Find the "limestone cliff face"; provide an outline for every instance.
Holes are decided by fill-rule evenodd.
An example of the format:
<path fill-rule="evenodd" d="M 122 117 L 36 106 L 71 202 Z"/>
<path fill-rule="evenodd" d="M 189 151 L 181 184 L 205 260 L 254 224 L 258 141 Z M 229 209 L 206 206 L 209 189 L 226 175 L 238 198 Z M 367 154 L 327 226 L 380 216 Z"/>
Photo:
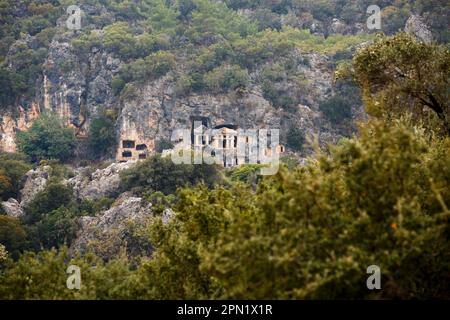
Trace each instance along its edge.
<path fill-rule="evenodd" d="M 76 51 L 71 42 L 76 36 L 75 32 L 66 30 L 57 33 L 50 45 L 43 67 L 43 73 L 35 80 L 35 95 L 31 97 L 23 97 L 16 104 L 0 111 L 0 150 L 11 152 L 16 150 L 15 136 L 18 130 L 27 130 L 39 114 L 47 110 L 58 114 L 66 119 L 68 125 L 75 128 L 78 137 L 83 138 L 89 136 L 89 126 L 93 117 L 108 109 L 116 109 L 119 115 L 116 124 L 116 152 L 112 157 L 118 160 L 136 160 L 154 152 L 156 143 L 162 139 L 169 139 L 173 130 L 177 128 L 189 128 L 189 117 L 196 115 L 210 117 L 212 124 L 233 123 L 242 128 L 255 129 L 265 128 L 280 129 L 280 137 L 284 143 L 288 129 L 293 126 L 300 127 L 306 134 L 315 133 L 326 143 L 338 139 L 340 133 L 323 120 L 318 108 L 318 102 L 333 95 L 332 76 L 329 57 L 317 53 L 305 54 L 295 50 L 287 60 L 296 61 L 307 59 L 309 64 L 294 63 L 293 67 L 305 78 L 302 84 L 285 81 L 278 84 L 289 95 L 300 96 L 300 103 L 287 112 L 275 107 L 263 96 L 262 89 L 257 80 L 264 65 L 250 74 L 250 83 L 246 90 L 237 92 L 233 91 L 220 94 L 206 93 L 177 96 L 172 74 L 140 85 L 136 85 L 133 93 L 119 99 L 112 91 L 111 81 L 120 69 L 124 62 L 99 47 L 94 47 L 82 54 Z M 329 27 L 329 32 L 353 33 L 358 32 L 335 19 Z M 31 48 L 36 37 L 27 36 L 18 42 Z M 93 30 L 99 37 L 103 36 L 103 30 Z M 12 45 L 9 56 L 13 55 L 16 45 Z M 14 67 L 14 61 L 10 58 L 9 64 Z M 284 24 L 295 24 L 292 20 Z M 307 28 L 311 29 L 317 21 Z"/>
<path fill-rule="evenodd" d="M 190 129 L 190 116 L 200 116 L 209 117 L 213 125 L 232 123 L 244 129 L 280 129 L 281 139 L 285 139 L 287 130 L 294 125 L 300 128 L 307 133 L 315 133 L 321 135 L 329 130 L 322 126 L 317 108 L 318 101 L 324 99 L 332 94 L 332 71 L 327 69 L 328 57 L 318 54 L 311 54 L 306 56 L 310 62 L 308 66 L 299 64 L 295 66 L 305 76 L 306 84 L 302 98 L 302 103 L 287 112 L 275 107 L 267 100 L 263 96 L 261 87 L 253 83 L 243 91 L 218 94 L 193 94 L 182 98 L 176 95 L 171 77 L 167 76 L 138 87 L 125 100 L 120 103 L 120 114 L 117 122 L 119 147 L 117 151 L 116 158 L 121 160 L 136 159 L 137 153 L 125 155 L 131 148 L 126 148 L 126 143 L 131 140 L 136 145 L 145 145 L 150 152 L 154 151 L 155 142 L 160 139 L 170 139 L 172 131 L 176 129 Z M 285 83 L 286 92 L 299 90 L 293 84 Z M 257 78 L 260 69 L 249 75 L 251 79 Z M 293 60 L 301 54 L 296 52 L 292 56 Z"/>
<path fill-rule="evenodd" d="M 44 111 L 51 111 L 61 116 L 67 121 L 67 125 L 75 128 L 78 137 L 84 137 L 88 135 L 89 121 L 103 109 L 110 108 L 117 102 L 111 91 L 111 81 L 113 74 L 119 70 L 121 61 L 95 48 L 88 55 L 81 55 L 76 52 L 70 43 L 73 36 L 70 32 L 57 35 L 52 41 L 44 63 L 42 75 L 35 82 L 35 95 L 31 97 L 24 97 L 17 102 L 17 104 L 0 111 L 0 149 L 9 152 L 16 151 L 15 137 L 17 130 L 25 130 L 29 128 L 34 120 Z M 34 37 L 28 36 L 25 40 L 18 40 L 31 48 Z M 14 62 L 12 58 L 9 64 L 14 68 Z M 15 50 L 13 45 L 10 51 Z"/>
<path fill-rule="evenodd" d="M 307 132 L 320 133 L 321 129 L 316 103 L 332 94 L 332 71 L 327 68 L 328 57 L 318 54 L 303 55 L 299 52 L 293 52 L 291 59 L 295 60 L 302 56 L 310 61 L 309 65 L 295 65 L 305 78 L 305 85 L 301 103 L 288 113 L 276 108 L 263 97 L 261 86 L 255 85 L 260 69 L 250 75 L 252 81 L 246 90 L 241 92 L 232 91 L 220 94 L 205 93 L 180 97 L 175 93 L 174 82 L 170 75 L 135 87 L 134 93 L 120 99 L 112 94 L 111 81 L 122 65 L 121 61 L 100 49 L 94 47 L 87 55 L 79 55 L 71 45 L 72 34 L 66 33 L 57 36 L 53 39 L 44 66 L 42 77 L 36 80 L 36 95 L 30 99 L 25 99 L 15 106 L 1 112 L 0 131 L 0 149 L 11 152 L 16 150 L 15 137 L 17 131 L 29 128 L 34 120 L 45 110 L 55 112 L 67 120 L 67 124 L 75 128 L 77 135 L 81 138 L 89 135 L 89 124 L 91 119 L 106 109 L 114 108 L 120 111 L 117 121 L 117 147 L 115 157 L 119 160 L 134 160 L 155 150 L 155 145 L 158 140 L 170 138 L 172 131 L 177 128 L 189 128 L 189 116 L 197 115 L 210 117 L 212 124 L 233 123 L 243 128 L 266 128 L 281 129 L 281 137 L 285 137 L 287 129 L 294 124 L 299 125 Z M 130 148 L 125 148 L 127 140 L 133 142 L 134 151 L 131 156 L 123 157 Z M 288 92 L 298 92 L 298 87 L 286 81 L 284 89 Z M 135 150 L 138 145 L 141 150 Z M 31 36 L 27 41 L 32 42 Z"/>

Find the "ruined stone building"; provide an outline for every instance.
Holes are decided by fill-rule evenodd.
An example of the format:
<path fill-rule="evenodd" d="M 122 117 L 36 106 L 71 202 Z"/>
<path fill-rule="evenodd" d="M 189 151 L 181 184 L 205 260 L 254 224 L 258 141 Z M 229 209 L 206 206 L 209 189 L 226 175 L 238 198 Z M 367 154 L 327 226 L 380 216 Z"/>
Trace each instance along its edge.
<path fill-rule="evenodd" d="M 118 150 L 116 158 L 117 161 L 122 162 L 140 160 L 145 160 L 149 156 L 149 152 L 148 147 L 145 143 L 138 143 L 134 140 L 122 140 L 121 145 Z"/>
<path fill-rule="evenodd" d="M 191 117 L 191 147 L 195 154 L 202 154 L 206 153 L 216 157 L 220 157 L 221 163 L 224 167 L 232 167 L 248 163 L 258 163 L 259 148 L 264 148 L 263 152 L 266 157 L 271 157 L 273 152 L 271 148 L 267 146 L 260 146 L 256 130 L 250 131 L 239 130 L 238 126 L 233 124 L 224 124 L 212 126 L 208 117 Z M 280 154 L 284 152 L 284 146 L 278 145 L 275 151 Z M 174 150 L 165 150 L 162 156 L 169 156 Z M 241 147 L 241 153 L 237 152 L 239 147 Z M 270 134 L 268 138 L 270 142 Z"/>

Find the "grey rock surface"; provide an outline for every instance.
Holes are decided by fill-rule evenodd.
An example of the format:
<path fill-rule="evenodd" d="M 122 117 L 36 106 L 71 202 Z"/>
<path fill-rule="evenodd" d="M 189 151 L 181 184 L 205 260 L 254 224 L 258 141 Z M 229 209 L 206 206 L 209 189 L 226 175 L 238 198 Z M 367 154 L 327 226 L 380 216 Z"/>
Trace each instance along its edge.
<path fill-rule="evenodd" d="M 424 22 L 421 17 L 417 15 L 413 15 L 407 20 L 404 31 L 414 36 L 421 41 L 428 44 L 432 42 L 433 40 L 433 35 L 429 28 Z"/>
<path fill-rule="evenodd" d="M 136 245 L 137 238 L 133 231 L 144 225 L 146 221 L 152 217 L 151 205 L 141 198 L 133 196 L 127 193 L 120 196 L 109 210 L 100 213 L 94 217 L 84 217 L 80 218 L 81 229 L 78 234 L 77 237 L 70 247 L 71 252 L 86 252 L 86 250 L 92 250 L 100 256 L 106 259 L 116 256 L 124 250 L 129 254 L 133 254 L 136 250 L 141 250 L 140 246 Z M 147 246 L 146 250 L 151 250 L 150 246 Z"/>
<path fill-rule="evenodd" d="M 24 212 L 22 207 L 18 201 L 12 198 L 11 197 L 8 201 L 2 202 L 1 201 L 1 206 L 8 216 L 15 217 L 17 218 L 23 216 Z"/>
<path fill-rule="evenodd" d="M 114 195 L 118 193 L 120 188 L 120 178 L 119 173 L 124 170 L 132 167 L 136 162 L 128 161 L 130 162 L 118 163 L 113 163 L 104 169 L 98 169 L 91 173 L 90 174 L 89 168 L 81 168 L 76 171 L 76 176 L 68 180 L 67 184 L 73 187 L 75 195 L 78 199 L 88 199 L 93 200 Z"/>
<path fill-rule="evenodd" d="M 28 171 L 25 175 L 24 180 L 24 185 L 20 192 L 20 203 L 22 207 L 25 207 L 34 199 L 35 195 L 44 189 L 50 177 L 51 171 L 52 170 L 50 166 L 46 165 L 47 166 L 40 166 L 33 170 Z"/>

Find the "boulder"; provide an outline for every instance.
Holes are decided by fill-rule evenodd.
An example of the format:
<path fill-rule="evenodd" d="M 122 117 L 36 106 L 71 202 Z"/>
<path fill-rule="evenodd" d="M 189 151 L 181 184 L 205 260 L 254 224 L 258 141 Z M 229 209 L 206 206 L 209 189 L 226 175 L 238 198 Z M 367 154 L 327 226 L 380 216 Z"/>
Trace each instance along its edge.
<path fill-rule="evenodd" d="M 94 173 L 89 173 L 89 168 L 84 168 L 80 169 L 76 172 L 76 176 L 68 180 L 67 183 L 73 187 L 75 195 L 78 199 L 88 199 L 93 200 L 118 194 L 120 187 L 120 178 L 119 174 L 120 172 L 133 166 L 136 162 L 130 161 L 129 162 L 119 163 L 114 163 L 104 169 L 97 169 Z"/>
<path fill-rule="evenodd" d="M 27 206 L 34 198 L 36 194 L 44 189 L 50 177 L 51 170 L 51 166 L 45 165 L 47 166 L 42 166 L 37 168 L 33 170 L 28 171 L 25 175 L 24 180 L 25 180 L 24 185 L 20 193 L 20 205 L 23 207 Z"/>
<path fill-rule="evenodd" d="M 21 217 L 24 213 L 23 209 L 19 202 L 15 199 L 11 198 L 7 201 L 1 203 L 3 209 L 8 216 L 15 217 Z"/>
<path fill-rule="evenodd" d="M 348 27 L 346 23 L 336 18 L 334 18 L 331 23 L 329 29 L 329 33 L 335 33 L 346 34 L 348 31 Z"/>
<path fill-rule="evenodd" d="M 144 225 L 152 216 L 151 204 L 147 203 L 144 199 L 126 193 L 120 196 L 112 207 L 99 215 L 94 217 L 81 217 L 80 222 L 81 228 L 75 240 L 70 247 L 71 253 L 81 252 L 85 252 L 89 249 L 105 259 L 116 256 L 124 250 L 130 255 L 142 253 L 142 250 L 149 252 L 153 248 L 148 244 L 139 243 L 139 239 L 133 231 Z"/>
<path fill-rule="evenodd" d="M 414 36 L 421 41 L 428 44 L 432 42 L 433 40 L 433 35 L 429 28 L 423 21 L 421 17 L 416 15 L 413 15 L 407 20 L 404 31 L 409 34 L 413 35 Z"/>

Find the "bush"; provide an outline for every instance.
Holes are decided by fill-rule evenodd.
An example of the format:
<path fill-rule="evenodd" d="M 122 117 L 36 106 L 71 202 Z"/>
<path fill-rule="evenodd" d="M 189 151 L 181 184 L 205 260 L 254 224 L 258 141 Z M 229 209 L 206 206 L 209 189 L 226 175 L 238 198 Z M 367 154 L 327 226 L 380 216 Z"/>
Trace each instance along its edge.
<path fill-rule="evenodd" d="M 170 140 L 166 139 L 161 139 L 156 141 L 156 145 L 155 146 L 156 152 L 161 153 L 165 150 L 173 149 L 174 145 Z"/>
<path fill-rule="evenodd" d="M 158 78 L 165 75 L 175 67 L 175 56 L 171 53 L 165 51 L 161 51 L 156 53 L 152 54 L 145 58 L 146 67 L 146 71 L 147 75 L 153 78 Z"/>
<path fill-rule="evenodd" d="M 0 299 L 42 299 L 46 300 L 65 299 L 117 299 L 121 298 L 126 299 L 132 292 L 136 297 L 135 288 L 139 287 L 139 282 L 134 282 L 131 276 L 131 267 L 125 257 L 121 256 L 114 259 L 107 263 L 91 253 L 84 257 L 72 257 L 66 247 L 59 250 L 44 250 L 38 253 L 28 252 L 22 255 L 16 263 L 7 260 L 0 272 Z M 67 275 L 66 270 L 69 265 L 77 265 L 82 271 L 81 290 L 72 290 L 67 288 Z"/>
<path fill-rule="evenodd" d="M 111 85 L 113 93 L 117 96 L 120 95 L 126 84 L 126 83 L 123 78 L 119 75 L 117 75 L 113 77 Z"/>
<path fill-rule="evenodd" d="M 239 66 L 234 65 L 232 66 L 223 66 L 216 68 L 209 72 L 205 76 L 205 82 L 207 87 L 212 91 L 218 93 L 222 92 L 226 92 L 230 90 L 235 90 L 239 88 L 245 88 L 247 85 L 249 80 L 249 76 L 246 70 L 240 68 Z"/>
<path fill-rule="evenodd" d="M 26 161 L 26 156 L 18 154 L 8 153 L 2 153 L 0 156 L 0 198 L 6 200 L 9 198 L 17 198 L 20 189 L 20 185 L 21 179 L 24 174 L 32 168 Z"/>
<path fill-rule="evenodd" d="M 296 151 L 302 151 L 305 141 L 306 141 L 304 132 L 298 128 L 296 127 L 292 127 L 288 130 L 287 135 L 287 143 L 288 147 L 289 147 Z"/>
<path fill-rule="evenodd" d="M 135 56 L 137 47 L 136 40 L 133 36 L 130 28 L 127 23 L 123 22 L 119 22 L 108 26 L 105 29 L 105 37 L 103 42 L 105 47 L 108 51 L 112 52 L 118 55 L 124 59 L 129 59 Z"/>
<path fill-rule="evenodd" d="M 109 149 L 115 145 L 115 124 L 116 116 L 114 111 L 108 111 L 103 114 L 93 119 L 90 125 L 89 139 L 88 143 L 95 158 L 99 158 L 105 154 Z"/>
<path fill-rule="evenodd" d="M 189 164 L 175 165 L 170 158 L 161 158 L 158 154 L 146 160 L 127 170 L 122 171 L 120 174 L 122 182 L 122 189 L 127 190 L 136 189 L 140 191 L 149 191 L 154 192 L 159 191 L 167 195 L 175 192 L 177 188 L 187 186 L 192 186 L 202 182 L 210 186 L 220 182 L 220 173 L 218 167 L 214 165 L 187 165 Z"/>
<path fill-rule="evenodd" d="M 263 166 L 258 164 L 245 164 L 232 169 L 230 173 L 230 177 L 232 181 L 237 182 L 242 182 L 254 185 L 256 185 L 259 180 L 260 180 L 262 176 L 258 176 L 260 171 Z"/>
<path fill-rule="evenodd" d="M 294 299 L 379 298 L 383 299 L 402 298 L 448 298 L 450 256 L 449 251 L 449 211 L 445 203 L 450 201 L 450 162 L 447 156 L 450 146 L 449 139 L 438 140 L 398 121 L 395 125 L 373 122 L 363 129 L 360 138 L 351 139 L 332 150 L 331 155 L 323 155 L 306 166 L 289 173 L 281 169 L 277 175 L 261 182 L 256 193 L 241 185 L 227 190 L 220 188 L 209 190 L 201 187 L 182 191 L 174 209 L 176 213 L 168 223 L 156 222 L 150 228 L 153 242 L 160 244 L 145 268 L 146 279 L 142 286 L 152 286 L 147 295 L 160 299 L 222 298 L 227 299 Z M 373 264 L 381 266 L 383 274 L 383 290 L 370 291 L 365 287 L 367 267 Z M 423 270 L 432 270 L 433 277 L 423 273 Z"/>
<path fill-rule="evenodd" d="M 43 114 L 36 120 L 28 131 L 23 131 L 17 132 L 17 145 L 19 150 L 24 153 L 34 162 L 38 162 L 43 159 L 56 159 L 63 161 L 70 159 L 73 154 L 75 146 L 75 137 L 74 130 L 65 126 L 62 119 L 53 114 Z"/>
<path fill-rule="evenodd" d="M 26 240 L 26 233 L 22 226 L 18 218 L 11 217 L 4 215 L 0 215 L 0 244 L 4 245 L 7 251 L 11 254 L 13 258 L 17 258 L 20 252 L 25 248 Z"/>
<path fill-rule="evenodd" d="M 352 115 L 352 109 L 351 105 L 347 101 L 347 100 L 339 96 L 335 96 L 325 101 L 322 101 L 319 105 L 319 109 L 327 119 L 331 122 L 335 124 L 339 124 L 346 120 L 351 119 Z"/>
<path fill-rule="evenodd" d="M 39 244 L 44 248 L 58 248 L 64 244 L 69 246 L 71 244 L 72 240 L 76 238 L 76 234 L 79 228 L 77 219 L 79 215 L 75 209 L 62 206 L 48 213 L 43 215 L 41 220 L 30 228 L 35 230 L 30 232 L 33 237 L 30 242 L 34 245 Z"/>
<path fill-rule="evenodd" d="M 74 197 L 72 188 L 63 184 L 59 182 L 52 181 L 48 182 L 44 190 L 38 193 L 25 209 L 25 215 L 22 220 L 27 224 L 33 224 L 41 220 L 44 215 L 62 207 L 70 207 L 74 202 Z"/>

